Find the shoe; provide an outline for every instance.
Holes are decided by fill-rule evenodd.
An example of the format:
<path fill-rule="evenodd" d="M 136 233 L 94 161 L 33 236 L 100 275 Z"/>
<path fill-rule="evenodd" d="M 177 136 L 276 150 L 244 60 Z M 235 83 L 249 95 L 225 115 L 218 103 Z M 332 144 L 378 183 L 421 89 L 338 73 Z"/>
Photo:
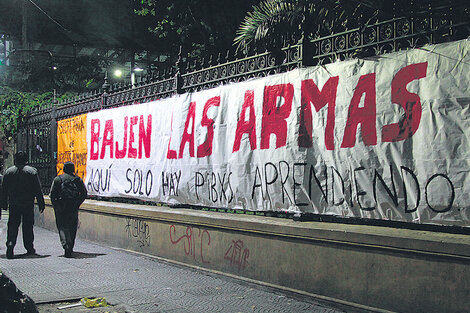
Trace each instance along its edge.
<path fill-rule="evenodd" d="M 34 249 L 27 250 L 26 256 L 27 255 L 35 255 L 36 254 L 36 250 L 33 248 Z"/>
<path fill-rule="evenodd" d="M 73 254 L 73 250 L 71 249 L 66 249 L 65 252 L 64 256 L 67 258 L 71 258 Z"/>
<path fill-rule="evenodd" d="M 7 246 L 7 250 L 6 255 L 7 259 L 13 259 L 14 257 L 13 247 L 9 246 L 8 248 Z"/>

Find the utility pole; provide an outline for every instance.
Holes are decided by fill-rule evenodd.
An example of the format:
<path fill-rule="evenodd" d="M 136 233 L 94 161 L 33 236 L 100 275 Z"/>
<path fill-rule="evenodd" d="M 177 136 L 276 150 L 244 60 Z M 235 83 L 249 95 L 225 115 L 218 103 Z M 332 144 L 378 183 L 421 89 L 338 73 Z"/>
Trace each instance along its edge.
<path fill-rule="evenodd" d="M 28 36 L 28 20 L 27 13 L 28 15 L 27 6 L 27 1 L 29 0 L 22 0 L 22 47 L 25 51 L 29 50 Z M 29 53 L 26 53 L 23 61 L 29 61 Z"/>

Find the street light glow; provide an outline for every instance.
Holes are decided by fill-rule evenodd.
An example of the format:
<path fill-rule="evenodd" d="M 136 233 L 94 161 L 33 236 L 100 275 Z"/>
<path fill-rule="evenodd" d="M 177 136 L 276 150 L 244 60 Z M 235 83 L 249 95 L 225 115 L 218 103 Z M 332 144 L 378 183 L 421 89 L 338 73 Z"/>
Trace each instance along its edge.
<path fill-rule="evenodd" d="M 114 76 L 119 78 L 120 77 L 122 76 L 122 71 L 120 69 L 116 69 L 114 72 Z"/>

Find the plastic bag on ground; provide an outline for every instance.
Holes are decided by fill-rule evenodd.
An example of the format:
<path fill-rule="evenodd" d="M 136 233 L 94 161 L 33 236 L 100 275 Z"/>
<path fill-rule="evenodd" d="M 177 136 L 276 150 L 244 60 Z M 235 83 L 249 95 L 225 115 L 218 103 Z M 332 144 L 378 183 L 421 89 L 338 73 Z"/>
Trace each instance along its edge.
<path fill-rule="evenodd" d="M 99 307 L 104 307 L 108 306 L 106 299 L 104 297 L 92 298 L 85 298 L 87 297 L 83 298 L 80 301 L 84 306 L 88 308 Z"/>

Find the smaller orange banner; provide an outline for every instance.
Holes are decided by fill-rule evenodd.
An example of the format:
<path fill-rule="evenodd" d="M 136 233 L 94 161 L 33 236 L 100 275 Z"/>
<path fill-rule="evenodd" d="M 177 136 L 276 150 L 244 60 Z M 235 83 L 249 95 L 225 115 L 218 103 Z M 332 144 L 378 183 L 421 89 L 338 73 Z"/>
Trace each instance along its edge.
<path fill-rule="evenodd" d="M 86 118 L 87 114 L 82 114 L 74 117 L 58 121 L 57 134 L 57 174 L 59 175 L 63 173 L 63 164 L 69 161 L 73 162 L 75 165 L 76 174 L 84 180 L 86 175 L 87 148 L 86 135 Z"/>

